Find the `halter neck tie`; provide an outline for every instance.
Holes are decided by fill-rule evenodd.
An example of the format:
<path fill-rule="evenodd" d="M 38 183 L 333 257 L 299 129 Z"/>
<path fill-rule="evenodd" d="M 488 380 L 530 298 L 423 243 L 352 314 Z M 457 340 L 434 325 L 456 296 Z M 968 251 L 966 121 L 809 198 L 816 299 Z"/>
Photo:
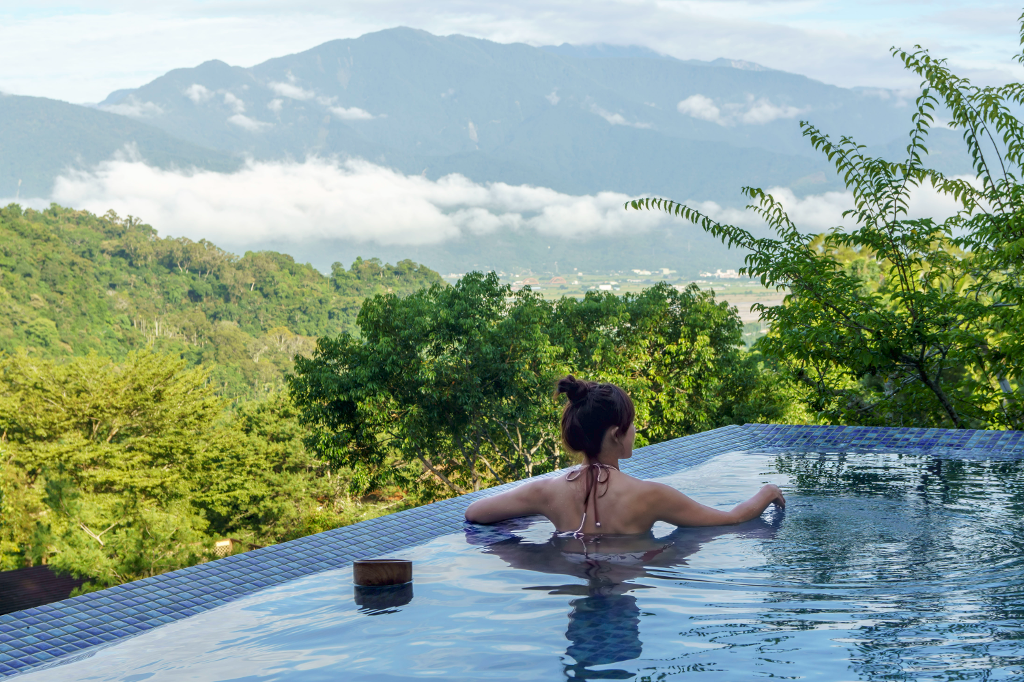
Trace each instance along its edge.
<path fill-rule="evenodd" d="M 566 477 L 566 481 L 575 481 L 586 472 L 587 482 L 584 504 L 583 516 L 579 528 L 571 534 L 576 538 L 583 535 L 583 529 L 587 516 L 587 511 L 591 494 L 594 493 L 594 506 L 595 526 L 600 529 L 601 525 L 599 518 L 597 499 L 607 493 L 607 486 L 603 492 L 595 492 L 599 485 L 608 483 L 610 476 L 610 470 L 618 470 L 617 466 L 596 462 L 580 465 L 576 470 L 569 473 Z"/>

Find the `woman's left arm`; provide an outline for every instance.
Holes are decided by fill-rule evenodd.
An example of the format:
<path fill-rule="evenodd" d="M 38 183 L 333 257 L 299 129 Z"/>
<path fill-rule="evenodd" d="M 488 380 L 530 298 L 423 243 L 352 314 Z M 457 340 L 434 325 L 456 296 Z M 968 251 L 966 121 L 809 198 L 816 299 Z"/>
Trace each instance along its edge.
<path fill-rule="evenodd" d="M 465 519 L 472 523 L 488 524 L 512 518 L 545 513 L 546 488 L 549 481 L 545 479 L 537 479 L 522 484 L 508 491 L 477 500 L 470 504 L 465 511 Z"/>

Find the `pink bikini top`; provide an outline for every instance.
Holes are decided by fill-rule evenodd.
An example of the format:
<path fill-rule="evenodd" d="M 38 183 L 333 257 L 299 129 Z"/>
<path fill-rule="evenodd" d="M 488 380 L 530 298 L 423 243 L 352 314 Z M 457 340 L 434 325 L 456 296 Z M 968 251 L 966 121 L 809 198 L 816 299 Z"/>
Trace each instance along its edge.
<path fill-rule="evenodd" d="M 610 477 L 610 470 L 619 470 L 615 466 L 597 462 L 580 465 L 576 470 L 571 472 L 566 476 L 566 480 L 571 482 L 576 480 L 586 472 L 587 484 L 584 502 L 584 509 L 581 523 L 577 531 L 571 533 L 575 538 L 583 535 L 582 531 L 587 517 L 587 511 L 591 494 L 594 493 L 594 508 L 595 524 L 597 528 L 601 527 L 598 511 L 597 499 L 603 496 L 607 491 L 607 483 Z M 604 492 L 598 491 L 599 485 L 605 485 Z"/>

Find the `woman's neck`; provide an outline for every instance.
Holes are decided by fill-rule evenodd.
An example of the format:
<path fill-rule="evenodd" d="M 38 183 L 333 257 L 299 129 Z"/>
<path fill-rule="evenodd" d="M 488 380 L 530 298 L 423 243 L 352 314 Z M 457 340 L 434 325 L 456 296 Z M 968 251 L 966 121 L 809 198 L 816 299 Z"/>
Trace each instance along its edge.
<path fill-rule="evenodd" d="M 618 470 L 619 466 L 619 457 L 606 455 L 602 453 L 598 458 L 587 458 L 584 464 L 589 465 L 597 464 L 613 468 Z"/>

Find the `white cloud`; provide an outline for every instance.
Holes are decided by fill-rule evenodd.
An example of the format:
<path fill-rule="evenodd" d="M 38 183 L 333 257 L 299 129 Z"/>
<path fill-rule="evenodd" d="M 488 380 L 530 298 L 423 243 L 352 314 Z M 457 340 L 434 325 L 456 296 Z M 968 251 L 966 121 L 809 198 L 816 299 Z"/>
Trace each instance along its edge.
<path fill-rule="evenodd" d="M 747 95 L 745 103 L 724 103 L 719 106 L 713 99 L 701 94 L 695 94 L 677 103 L 677 110 L 682 114 L 724 126 L 730 126 L 740 123 L 755 125 L 764 124 L 782 118 L 792 118 L 808 110 L 788 105 L 776 105 L 766 98 L 755 99 L 753 95 Z"/>
<path fill-rule="evenodd" d="M 236 114 L 241 114 L 245 112 L 245 105 L 243 101 L 232 93 L 228 92 L 224 94 L 223 102 L 229 106 L 234 110 Z"/>
<path fill-rule="evenodd" d="M 591 104 L 590 111 L 606 120 L 609 123 L 613 125 L 620 125 L 644 129 L 651 128 L 651 123 L 636 122 L 632 123 L 620 114 L 608 112 L 595 104 Z"/>
<path fill-rule="evenodd" d="M 801 232 L 818 233 L 837 227 L 850 228 L 854 226 L 853 218 L 843 218 L 843 212 L 854 207 L 853 194 L 848 191 L 835 191 L 798 198 L 791 189 L 784 187 L 773 187 L 766 190 L 776 201 L 780 202 L 790 218 Z M 906 218 L 914 219 L 929 217 L 941 221 L 956 214 L 961 206 L 951 197 L 940 193 L 930 185 L 913 188 Z M 716 220 L 746 228 L 764 225 L 759 217 L 751 211 L 725 207 L 713 201 L 691 201 L 686 203 Z M 975 181 L 970 176 L 957 176 L 957 179 Z"/>
<path fill-rule="evenodd" d="M 743 123 L 752 124 L 764 124 L 777 119 L 784 119 L 793 118 L 805 111 L 804 109 L 786 105 L 784 106 L 776 106 L 766 99 L 762 98 L 751 104 L 747 110 L 740 115 L 740 119 Z"/>
<path fill-rule="evenodd" d="M 282 110 L 283 106 L 283 99 L 273 99 L 268 103 L 267 108 L 274 112 L 278 113 Z"/>
<path fill-rule="evenodd" d="M 119 103 L 111 105 L 98 105 L 97 108 L 107 112 L 135 118 L 141 118 L 159 115 L 163 113 L 163 109 L 158 104 L 151 102 L 140 102 L 134 96 L 130 96 L 123 101 Z"/>
<path fill-rule="evenodd" d="M 366 120 L 373 119 L 375 116 L 362 109 L 355 107 L 346 108 L 342 107 L 333 106 L 329 107 L 329 111 L 339 118 L 345 120 Z"/>
<path fill-rule="evenodd" d="M 203 102 L 213 97 L 214 93 L 204 86 L 200 84 L 191 84 L 183 93 L 196 104 Z"/>
<path fill-rule="evenodd" d="M 573 196 L 542 188 L 495 183 L 481 184 L 453 174 L 435 181 L 419 176 L 409 176 L 360 160 L 337 161 L 314 158 L 301 162 L 251 162 L 235 173 L 157 169 L 124 153 L 88 171 L 70 171 L 56 180 L 53 201 L 103 214 L 112 207 L 117 213 L 138 215 L 164 233 L 239 245 L 271 240 L 340 239 L 387 244 L 425 244 L 443 242 L 467 232 L 481 234 L 512 230 L 533 230 L 540 234 L 570 237 L 631 233 L 666 224 L 672 219 L 662 213 L 623 211 L 626 195 L 609 191 L 590 196 Z"/>
<path fill-rule="evenodd" d="M 50 200 L 103 215 L 108 209 L 141 217 L 164 234 L 209 240 L 239 248 L 259 248 L 265 244 L 337 239 L 385 245 L 437 244 L 468 234 L 482 235 L 525 230 L 546 236 L 586 239 L 593 236 L 627 235 L 678 224 L 679 220 L 658 212 L 623 210 L 628 195 L 606 191 L 593 195 L 569 195 L 548 188 L 500 183 L 477 183 L 455 173 L 434 181 L 418 175 L 408 176 L 356 158 L 344 161 L 312 158 L 302 162 L 249 162 L 237 172 L 224 173 L 202 170 L 164 170 L 147 165 L 133 149 L 127 149 L 89 171 L 69 171 L 57 179 L 50 199 L 22 199 L 21 204 L 45 207 Z M 849 191 L 799 197 L 786 187 L 773 187 L 767 191 L 779 200 L 802 232 L 821 232 L 837 226 L 851 226 L 840 214 L 854 204 Z M 911 202 L 911 216 L 941 219 L 956 213 L 956 202 L 928 187 L 916 189 Z M 748 228 L 763 228 L 763 223 L 753 212 L 692 199 L 685 203 L 718 220 Z"/>
<path fill-rule="evenodd" d="M 549 102 L 552 106 L 558 105 L 560 98 L 557 93 L 557 88 L 550 93 L 551 94 L 544 96 Z"/>
<path fill-rule="evenodd" d="M 475 143 L 478 143 L 479 139 L 476 127 L 471 120 L 468 123 L 468 132 L 470 140 Z"/>
<path fill-rule="evenodd" d="M 697 94 L 689 97 L 679 102 L 676 108 L 679 112 L 692 117 L 722 125 L 721 112 L 711 99 L 703 95 Z"/>
<path fill-rule="evenodd" d="M 280 96 L 292 99 L 304 101 L 312 99 L 315 95 L 314 91 L 306 90 L 292 83 L 275 82 L 271 82 L 267 85 L 274 93 Z"/>
<path fill-rule="evenodd" d="M 243 114 L 239 113 L 231 116 L 227 119 L 228 122 L 251 132 L 258 132 L 271 126 L 271 124 L 253 119 Z"/>

